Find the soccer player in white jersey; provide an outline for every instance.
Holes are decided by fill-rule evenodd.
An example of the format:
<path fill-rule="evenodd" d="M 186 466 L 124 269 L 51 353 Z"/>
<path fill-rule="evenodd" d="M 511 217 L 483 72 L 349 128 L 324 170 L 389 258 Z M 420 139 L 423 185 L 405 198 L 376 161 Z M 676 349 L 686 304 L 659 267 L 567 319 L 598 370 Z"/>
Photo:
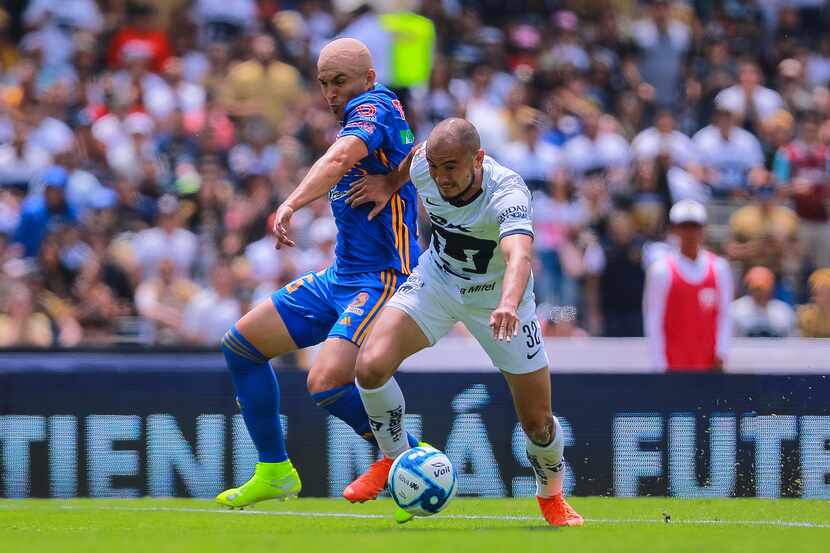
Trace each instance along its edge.
<path fill-rule="evenodd" d="M 396 457 L 410 447 L 403 427 L 405 400 L 393 375 L 403 360 L 420 350 L 433 345 L 461 320 L 504 375 L 511 391 L 517 415 L 526 435 L 527 454 L 536 474 L 538 503 L 547 522 L 556 526 L 580 526 L 584 520 L 563 498 L 563 432 L 551 409 L 550 375 L 535 308 L 531 269 L 533 231 L 531 219 L 530 193 L 520 176 L 485 155 L 474 126 L 462 118 L 444 120 L 435 127 L 425 144 L 414 150 L 393 176 L 354 187 L 353 205 L 375 200 L 376 208 L 410 177 L 424 203 L 433 226 L 432 246 L 421 256 L 418 266 L 385 306 L 359 354 L 356 367 L 356 381 L 375 436 L 389 466 Z"/>

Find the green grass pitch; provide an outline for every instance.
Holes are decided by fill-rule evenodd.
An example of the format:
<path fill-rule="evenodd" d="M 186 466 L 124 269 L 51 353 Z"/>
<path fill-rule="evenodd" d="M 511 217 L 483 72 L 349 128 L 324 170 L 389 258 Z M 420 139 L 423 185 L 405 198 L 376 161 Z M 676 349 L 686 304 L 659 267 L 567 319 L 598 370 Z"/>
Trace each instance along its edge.
<path fill-rule="evenodd" d="M 350 553 L 443 551 L 487 553 L 492 552 L 523 553 L 533 551 L 586 553 L 645 552 L 697 553 L 830 552 L 830 501 L 737 499 L 690 500 L 659 498 L 572 498 L 572 504 L 587 520 L 584 528 L 556 529 L 544 525 L 533 499 L 455 499 L 442 514 L 398 526 L 391 517 L 392 502 L 386 498 L 360 506 L 333 499 L 300 499 L 282 503 L 267 502 L 246 511 L 224 511 L 207 500 L 147 499 L 126 500 L 0 500 L 0 551 L 12 553 L 118 553 L 204 553 L 317 552 Z"/>

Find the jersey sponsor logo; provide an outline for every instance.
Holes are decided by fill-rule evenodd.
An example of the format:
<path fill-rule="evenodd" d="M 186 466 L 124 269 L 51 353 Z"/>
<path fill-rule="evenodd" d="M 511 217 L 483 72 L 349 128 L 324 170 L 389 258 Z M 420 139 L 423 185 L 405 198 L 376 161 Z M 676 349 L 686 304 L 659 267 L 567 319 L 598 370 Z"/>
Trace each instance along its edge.
<path fill-rule="evenodd" d="M 330 203 L 343 198 L 348 195 L 348 191 L 332 189 L 329 193 L 329 197 Z"/>
<path fill-rule="evenodd" d="M 376 117 L 377 109 L 375 105 L 366 103 L 368 104 L 360 104 L 354 108 L 354 113 L 359 116 L 366 119 L 372 118 Z"/>
<path fill-rule="evenodd" d="M 502 211 L 497 218 L 497 223 L 500 224 L 504 223 L 508 219 L 529 219 L 529 211 L 527 205 L 515 205 L 517 206 L 512 206 Z"/>
<path fill-rule="evenodd" d="M 465 288 L 461 288 L 460 291 L 461 295 L 465 295 L 482 292 L 491 291 L 495 289 L 496 282 L 494 281 L 489 283 L 481 284 Z"/>
<path fill-rule="evenodd" d="M 352 325 L 352 321 L 351 317 L 347 315 L 347 316 L 342 317 L 337 323 L 343 326 L 350 326 Z"/>
<path fill-rule="evenodd" d="M 406 145 L 413 144 L 415 140 L 413 133 L 409 128 L 400 131 L 400 136 L 402 143 Z"/>
<path fill-rule="evenodd" d="M 708 287 L 700 290 L 698 294 L 698 298 L 701 308 L 708 311 L 714 309 L 716 305 L 717 299 L 717 293 L 715 289 L 710 287 Z"/>
<path fill-rule="evenodd" d="M 374 133 L 376 126 L 374 123 L 366 121 L 353 121 L 346 124 L 340 132 L 338 136 L 342 136 L 344 132 L 350 129 L 361 129 L 370 135 Z"/>
<path fill-rule="evenodd" d="M 363 307 L 367 302 L 369 298 L 369 294 L 365 291 L 359 293 L 352 301 L 344 312 L 359 315 L 363 315 L 364 311 Z"/>

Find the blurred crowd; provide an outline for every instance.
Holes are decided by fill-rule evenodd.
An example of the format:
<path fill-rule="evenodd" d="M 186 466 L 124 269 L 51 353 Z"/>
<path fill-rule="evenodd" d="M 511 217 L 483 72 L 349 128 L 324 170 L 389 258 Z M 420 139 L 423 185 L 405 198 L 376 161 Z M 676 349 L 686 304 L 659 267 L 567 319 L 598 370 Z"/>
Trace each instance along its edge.
<path fill-rule="evenodd" d="M 398 91 L 418 140 L 445 116 L 465 116 L 477 126 L 486 152 L 522 175 L 534 194 L 536 294 L 547 335 L 640 336 L 643 332 L 642 296 L 647 265 L 672 247 L 667 211 L 679 199 L 694 199 L 708 206 L 707 246 L 730 260 L 737 284 L 732 316 L 739 336 L 830 336 L 830 149 L 830 9 L 823 0 L 597 0 L 531 0 L 506 3 L 487 0 L 232 0 L 9 0 L 0 11 L 0 346 L 76 347 L 131 343 L 213 345 L 250 306 L 302 273 L 331 263 L 336 230 L 325 198 L 296 214 L 292 223 L 297 248 L 276 250 L 269 232 L 271 213 L 334 139 L 339 128 L 317 89 L 315 65 L 319 48 L 336 35 L 362 38 L 372 50 L 380 80 Z M 427 241 L 430 227 L 424 220 L 420 239 Z M 414 48 L 404 49 L 410 29 Z"/>

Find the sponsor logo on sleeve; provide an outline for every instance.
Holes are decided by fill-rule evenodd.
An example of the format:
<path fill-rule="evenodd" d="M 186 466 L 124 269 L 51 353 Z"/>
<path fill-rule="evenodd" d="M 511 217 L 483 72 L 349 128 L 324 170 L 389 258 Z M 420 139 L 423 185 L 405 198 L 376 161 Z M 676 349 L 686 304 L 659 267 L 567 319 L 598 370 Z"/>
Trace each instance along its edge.
<path fill-rule="evenodd" d="M 512 206 L 505 209 L 498 215 L 497 220 L 498 224 L 501 224 L 510 219 L 529 219 L 529 213 L 527 205 L 515 205 L 517 206 Z"/>
<path fill-rule="evenodd" d="M 413 144 L 415 140 L 413 133 L 409 128 L 400 131 L 400 136 L 402 143 L 406 145 Z"/>
<path fill-rule="evenodd" d="M 377 114 L 377 110 L 376 106 L 372 104 L 367 103 L 365 104 L 360 104 L 354 108 L 354 114 L 360 117 L 365 119 L 374 120 Z"/>
<path fill-rule="evenodd" d="M 355 130 L 360 129 L 364 131 L 369 135 L 373 134 L 377 126 L 373 123 L 365 121 L 353 121 L 346 124 L 341 130 L 338 136 L 343 136 L 346 131 L 351 130 Z"/>

